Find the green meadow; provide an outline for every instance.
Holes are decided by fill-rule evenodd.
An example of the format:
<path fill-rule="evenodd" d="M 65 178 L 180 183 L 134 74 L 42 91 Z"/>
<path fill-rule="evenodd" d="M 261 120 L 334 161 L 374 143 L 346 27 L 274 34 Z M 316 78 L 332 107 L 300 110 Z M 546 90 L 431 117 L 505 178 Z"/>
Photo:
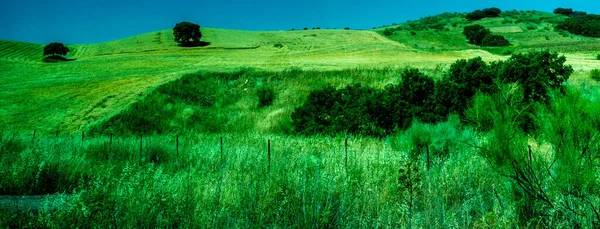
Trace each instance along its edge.
<path fill-rule="evenodd" d="M 44 45 L 0 40 L 0 228 L 413 228 L 600 228 L 600 104 L 599 95 L 600 39 L 571 34 L 553 27 L 567 17 L 539 11 L 505 11 L 499 17 L 467 22 L 463 13 L 447 13 L 371 30 L 339 30 L 333 29 L 253 32 L 202 27 L 202 41 L 211 43 L 206 47 L 177 47 L 171 30 L 163 30 L 99 44 L 66 44 L 74 61 L 51 63 L 42 62 Z M 375 108 L 354 107 L 351 85 L 361 84 L 369 94 L 358 94 L 358 104 L 380 104 L 396 84 L 409 91 L 427 87 L 409 83 L 405 69 L 417 69 L 436 86 L 425 93 L 436 100 L 455 98 L 438 91 L 444 84 L 472 92 L 463 110 L 448 112 L 426 121 L 415 115 L 406 124 L 378 136 L 359 134 L 350 130 L 333 133 L 299 133 L 298 109 L 313 101 L 336 105 L 320 109 L 342 109 L 378 114 Z M 533 62 L 522 69 L 540 67 L 535 80 L 501 81 L 501 74 L 486 84 L 488 92 L 478 85 L 461 86 L 455 75 L 479 82 L 476 76 L 510 72 L 510 66 L 497 63 L 514 60 L 516 55 L 544 51 L 564 56 L 572 70 L 558 86 L 544 81 L 542 101 L 528 101 L 526 95 L 541 96 L 527 90 L 541 78 L 557 73 L 555 62 Z M 480 24 L 511 41 L 509 47 L 481 47 L 469 44 L 462 33 L 465 25 Z M 307 113 L 315 130 L 348 117 L 352 112 L 333 117 Z M 332 97 L 316 98 L 315 92 L 327 87 L 344 91 L 339 102 Z M 458 60 L 479 58 L 486 64 L 459 68 Z M 358 118 L 358 129 L 376 129 L 380 124 Z M 46 196 L 37 204 L 17 200 L 23 196 Z"/>

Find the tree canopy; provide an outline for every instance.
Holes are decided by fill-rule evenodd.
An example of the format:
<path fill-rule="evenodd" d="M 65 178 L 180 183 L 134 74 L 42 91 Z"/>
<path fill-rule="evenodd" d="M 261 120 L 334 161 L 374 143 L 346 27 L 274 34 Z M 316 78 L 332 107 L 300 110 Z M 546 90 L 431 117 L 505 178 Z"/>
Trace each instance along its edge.
<path fill-rule="evenodd" d="M 45 56 L 50 55 L 55 56 L 57 55 L 61 56 L 65 56 L 70 50 L 68 47 L 64 46 L 64 44 L 57 42 L 52 42 L 44 47 L 43 55 Z"/>
<path fill-rule="evenodd" d="M 202 36 L 199 25 L 189 22 L 181 22 L 176 24 L 176 25 L 173 29 L 174 41 L 178 43 L 182 46 L 196 46 L 200 45 L 200 40 Z"/>
<path fill-rule="evenodd" d="M 480 25 L 477 24 L 469 26 L 464 26 L 463 33 L 469 41 L 469 43 L 482 46 L 511 46 L 510 42 L 500 35 L 496 35 L 492 34 L 490 30 Z"/>

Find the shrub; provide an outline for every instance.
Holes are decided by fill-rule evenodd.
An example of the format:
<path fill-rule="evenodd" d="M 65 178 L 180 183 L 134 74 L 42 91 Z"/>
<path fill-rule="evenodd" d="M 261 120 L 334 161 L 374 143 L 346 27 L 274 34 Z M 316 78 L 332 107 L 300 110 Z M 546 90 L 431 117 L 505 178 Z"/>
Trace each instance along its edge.
<path fill-rule="evenodd" d="M 499 35 L 487 34 L 489 35 L 485 36 L 481 43 L 482 46 L 498 46 L 496 47 L 505 46 L 509 46 L 511 45 L 509 41 L 504 38 L 503 36 Z"/>
<path fill-rule="evenodd" d="M 492 7 L 494 8 L 488 8 L 481 10 L 476 10 L 466 15 L 466 18 L 470 21 L 480 20 L 487 17 L 498 17 L 501 13 L 502 11 L 498 8 Z"/>
<path fill-rule="evenodd" d="M 411 31 L 410 33 L 413 37 L 414 35 L 415 37 L 416 33 L 415 31 Z"/>
<path fill-rule="evenodd" d="M 451 65 L 448 71 L 436 85 L 435 92 L 435 112 L 439 117 L 444 117 L 452 113 L 461 114 L 466 109 L 471 98 L 475 95 L 477 91 L 481 91 L 485 93 L 489 93 L 494 91 L 494 87 L 493 80 L 495 76 L 493 70 L 479 57 L 468 60 L 462 59 L 457 61 Z"/>
<path fill-rule="evenodd" d="M 526 30 L 535 30 L 536 28 L 536 27 L 532 25 L 528 25 L 526 28 L 528 29 Z"/>
<path fill-rule="evenodd" d="M 189 47 L 190 46 L 196 46 L 200 45 L 200 41 L 202 34 L 200 30 L 200 25 L 188 22 L 181 22 L 176 24 L 176 25 L 173 29 L 174 41 L 183 46 Z"/>
<path fill-rule="evenodd" d="M 384 28 L 383 35 L 385 36 L 389 36 L 393 35 L 393 31 L 391 29 L 387 28 L 385 30 Z"/>
<path fill-rule="evenodd" d="M 259 87 L 256 92 L 258 97 L 258 103 L 259 107 L 263 107 L 271 105 L 274 99 L 275 95 L 274 90 L 270 87 Z"/>
<path fill-rule="evenodd" d="M 600 37 L 600 15 L 589 14 L 587 15 L 579 16 L 568 18 L 564 21 L 555 27 L 560 30 L 565 30 L 573 34 L 575 34 L 590 37 Z"/>
<path fill-rule="evenodd" d="M 600 81 L 600 69 L 595 69 L 591 70 L 589 74 L 591 78 L 595 80 L 596 81 Z"/>
<path fill-rule="evenodd" d="M 558 14 L 566 16 L 570 16 L 569 17 L 573 15 L 573 13 L 574 13 L 572 8 L 559 8 L 561 7 L 557 8 L 553 11 L 554 14 Z"/>
<path fill-rule="evenodd" d="M 497 70 L 498 77 L 501 82 L 514 82 L 518 83 L 523 87 L 525 100 L 529 102 L 533 101 L 540 102 L 544 102 L 550 97 L 550 93 L 549 89 L 559 89 L 563 87 L 562 83 L 568 80 L 573 71 L 573 67 L 564 64 L 567 59 L 563 56 L 559 57 L 557 53 L 546 52 L 535 52 L 524 54 L 514 54 L 507 60 L 495 66 Z"/>
<path fill-rule="evenodd" d="M 350 30 L 350 28 L 349 27 L 345 27 L 344 30 Z"/>
<path fill-rule="evenodd" d="M 463 30 L 463 33 L 469 41 L 469 43 L 477 45 L 481 45 L 484 38 L 489 35 L 491 34 L 490 30 L 478 24 L 477 24 L 469 26 L 465 26 Z"/>
<path fill-rule="evenodd" d="M 475 25 L 467 26 L 463 28 L 463 33 L 469 41 L 469 43 L 477 45 L 486 46 L 509 46 L 510 42 L 500 35 L 495 35 L 491 34 L 490 30 L 480 25 L 476 24 Z"/>
<path fill-rule="evenodd" d="M 596 57 L 596 60 L 600 60 L 600 55 L 599 53 Z"/>
<path fill-rule="evenodd" d="M 396 128 L 403 129 L 407 128 L 414 118 L 428 122 L 434 120 L 433 99 L 434 81 L 420 72 L 416 69 L 404 69 L 401 74 L 402 81 L 397 85 L 389 85 L 383 90 L 364 87 L 359 84 L 352 85 L 339 89 L 329 86 L 310 92 L 307 101 L 301 106 L 295 109 L 291 116 L 293 125 L 296 132 L 302 134 L 314 134 L 318 133 L 329 134 L 344 133 L 368 135 L 379 137 L 392 133 Z"/>
<path fill-rule="evenodd" d="M 279 43 L 275 43 L 273 46 L 273 47 L 278 48 L 282 48 L 283 46 L 283 44 Z"/>
<path fill-rule="evenodd" d="M 50 55 L 54 56 L 58 55 L 61 56 L 65 56 L 70 50 L 68 47 L 64 46 L 64 44 L 56 42 L 52 42 L 44 47 L 43 55 L 45 56 Z"/>

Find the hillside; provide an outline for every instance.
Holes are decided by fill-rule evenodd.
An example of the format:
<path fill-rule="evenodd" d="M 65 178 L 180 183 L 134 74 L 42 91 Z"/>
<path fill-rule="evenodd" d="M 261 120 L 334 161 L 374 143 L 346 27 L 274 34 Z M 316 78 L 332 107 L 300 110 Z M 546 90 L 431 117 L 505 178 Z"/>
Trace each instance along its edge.
<path fill-rule="evenodd" d="M 0 42 L 4 48 L 0 55 L 0 115 L 6 117 L 1 124 L 17 130 L 34 129 L 52 130 L 57 129 L 72 131 L 84 128 L 98 118 L 115 114 L 159 85 L 174 79 L 184 74 L 201 70 L 216 71 L 227 71 L 242 68 L 256 68 L 268 70 L 280 70 L 292 68 L 324 70 L 364 67 L 372 68 L 414 66 L 434 69 L 437 64 L 448 64 L 459 58 L 481 55 L 489 59 L 498 58 L 485 52 L 468 50 L 463 52 L 430 53 L 417 50 L 384 38 L 372 31 L 349 31 L 337 30 L 254 32 L 217 29 L 204 29 L 203 40 L 211 43 L 208 47 L 188 48 L 179 48 L 172 40 L 171 30 L 166 30 L 99 44 L 85 45 L 68 45 L 74 51 L 68 55 L 78 61 L 55 64 L 41 63 L 43 45 L 8 41 Z M 281 49 L 274 46 L 281 43 Z"/>
<path fill-rule="evenodd" d="M 0 124 L 10 129 L 22 130 L 40 129 L 50 131 L 57 129 L 69 131 L 83 130 L 103 117 L 112 116 L 150 92 L 153 88 L 177 78 L 186 73 L 202 71 L 229 71 L 246 68 L 253 68 L 271 71 L 277 71 L 294 68 L 308 70 L 335 70 L 353 68 L 402 68 L 406 66 L 418 67 L 435 76 L 458 59 L 480 56 L 489 61 L 505 59 L 505 53 L 546 49 L 562 52 L 568 56 L 568 63 L 574 66 L 576 73 L 571 81 L 575 83 L 588 82 L 584 77 L 590 69 L 599 68 L 598 61 L 593 60 L 594 47 L 599 47 L 600 39 L 586 38 L 552 31 L 550 23 L 563 17 L 541 12 L 504 12 L 500 18 L 484 19 L 478 22 L 509 39 L 515 46 L 498 50 L 469 45 L 461 33 L 463 27 L 468 24 L 460 14 L 444 14 L 390 27 L 398 29 L 391 37 L 380 36 L 383 28 L 372 31 L 337 30 L 275 31 L 258 32 L 204 28 L 202 40 L 211 43 L 206 47 L 186 48 L 178 47 L 173 41 L 172 30 L 163 30 L 99 44 L 79 45 L 67 45 L 73 51 L 67 56 L 78 60 L 67 63 L 49 64 L 41 62 L 43 45 L 11 41 L 0 41 L 0 115 L 6 117 Z M 441 30 L 427 29 L 432 24 L 445 25 Z M 530 25 L 536 29 L 527 29 Z"/>
<path fill-rule="evenodd" d="M 98 44 L 69 44 L 68 61 L 43 62 L 42 57 L 43 44 L 0 40 L 0 228 L 414 228 L 600 228 L 600 77 L 600 40 L 553 30 L 553 25 L 565 17 L 536 11 L 507 11 L 497 17 L 468 23 L 464 14 L 448 13 L 372 30 L 245 31 L 204 28 L 202 40 L 210 45 L 190 48 L 178 47 L 169 29 Z M 476 36 L 469 36 L 469 42 L 489 45 L 493 42 L 473 42 L 475 37 L 490 41 L 498 33 L 510 40 L 513 46 L 493 48 L 470 45 L 462 34 L 463 27 L 474 25 Z M 499 15 L 501 10 L 490 7 L 485 15 Z"/>
<path fill-rule="evenodd" d="M 598 51 L 597 47 L 600 47 L 600 39 L 574 35 L 567 32 L 555 30 L 554 28 L 558 22 L 565 20 L 566 16 L 546 12 L 534 11 L 521 11 L 512 10 L 501 13 L 499 17 L 490 18 L 474 21 L 467 21 L 464 14 L 454 14 L 448 13 L 421 18 L 420 20 L 411 21 L 401 24 L 373 29 L 382 34 L 384 29 L 390 29 L 395 32 L 387 38 L 417 49 L 433 51 L 438 50 L 454 50 L 477 49 L 477 46 L 466 43 L 462 31 L 465 26 L 476 24 L 482 25 L 496 34 L 506 37 L 513 45 L 505 48 L 482 48 L 485 50 L 504 55 L 514 52 L 520 52 L 548 50 L 566 53 L 593 53 Z M 417 33 L 411 36 L 411 32 Z M 592 59 L 593 55 L 587 57 Z"/>

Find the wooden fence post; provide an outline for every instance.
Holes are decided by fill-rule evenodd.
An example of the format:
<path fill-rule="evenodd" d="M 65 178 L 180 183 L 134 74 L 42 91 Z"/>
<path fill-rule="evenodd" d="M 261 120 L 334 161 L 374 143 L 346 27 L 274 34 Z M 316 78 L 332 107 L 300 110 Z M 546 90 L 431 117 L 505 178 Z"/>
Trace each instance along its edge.
<path fill-rule="evenodd" d="M 36 134 L 36 129 L 34 129 L 32 139 L 32 145 L 34 143 Z"/>
<path fill-rule="evenodd" d="M 58 137 L 59 133 L 59 130 L 57 128 L 56 132 L 55 137 Z"/>
<path fill-rule="evenodd" d="M 345 140 L 345 166 L 347 169 L 348 159 L 348 137 L 346 137 Z"/>
<path fill-rule="evenodd" d="M 270 173 L 271 163 L 271 146 L 270 139 L 268 139 L 268 170 Z"/>

